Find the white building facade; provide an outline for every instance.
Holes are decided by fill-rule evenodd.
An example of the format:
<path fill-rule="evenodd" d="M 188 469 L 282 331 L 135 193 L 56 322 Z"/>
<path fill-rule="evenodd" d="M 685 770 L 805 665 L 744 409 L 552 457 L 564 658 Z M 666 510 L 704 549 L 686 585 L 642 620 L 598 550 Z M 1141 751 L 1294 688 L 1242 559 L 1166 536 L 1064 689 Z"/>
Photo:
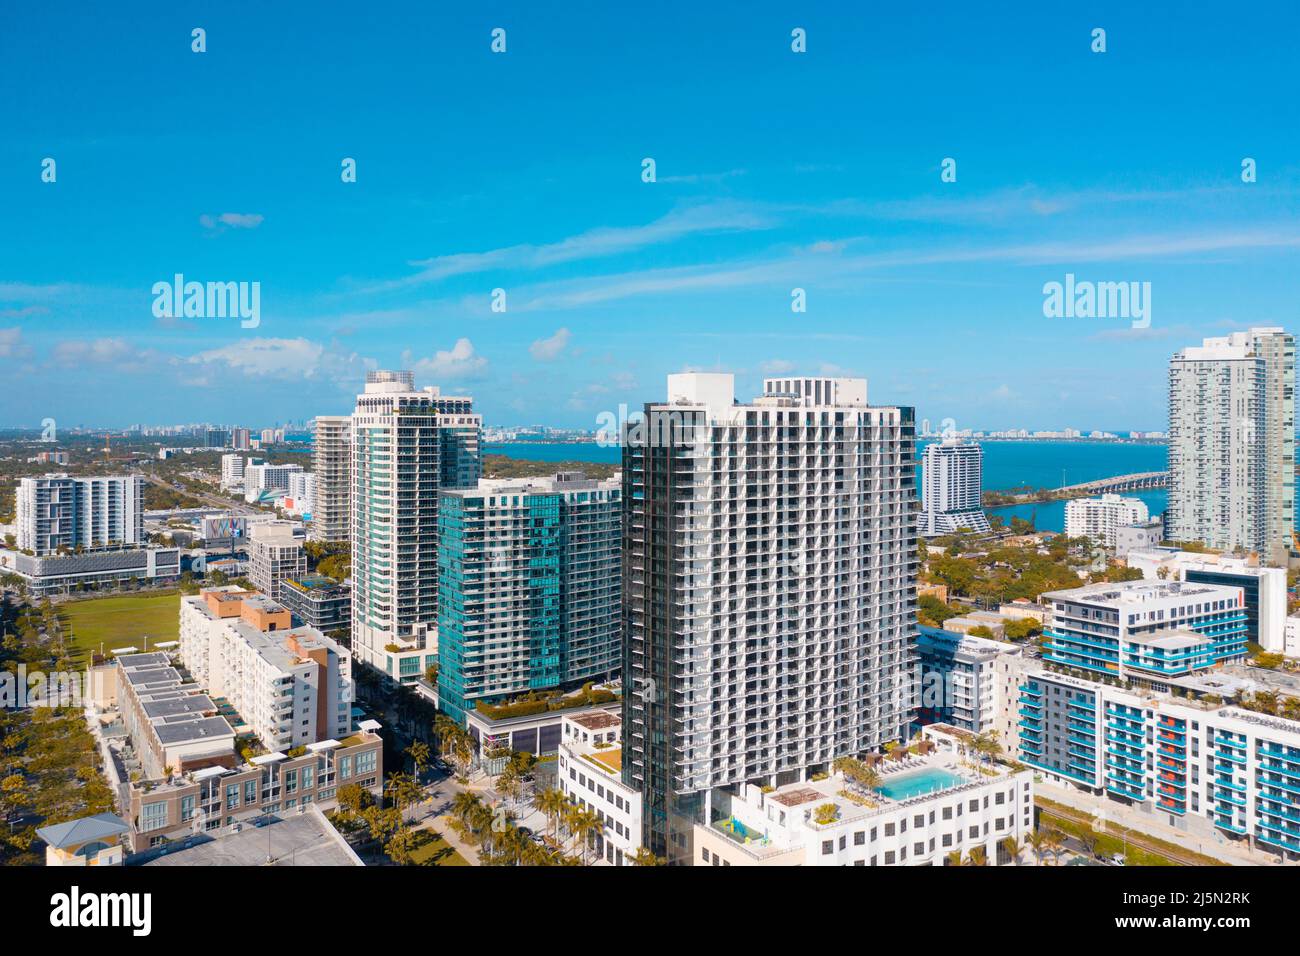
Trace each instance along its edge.
<path fill-rule="evenodd" d="M 989 533 L 990 525 L 982 509 L 982 447 L 976 443 L 958 438 L 950 438 L 927 446 L 923 456 L 923 499 L 920 520 L 920 534 L 927 536 L 949 535 L 963 529 L 980 534 Z"/>
<path fill-rule="evenodd" d="M 592 842 L 596 861 L 617 866 L 631 865 L 634 854 L 639 848 L 642 829 L 640 793 L 621 780 L 622 739 L 621 735 L 622 720 L 616 713 L 590 712 L 580 715 L 563 717 L 562 736 L 558 754 L 558 781 L 560 790 L 572 801 L 599 814 L 604 822 L 604 832 Z"/>
<path fill-rule="evenodd" d="M 352 629 L 353 646 L 358 659 L 394 680 L 413 682 L 437 659 L 438 579 L 438 502 L 440 489 L 472 486 L 479 477 L 479 440 L 481 417 L 473 413 L 470 397 L 443 396 L 437 386 L 416 390 L 412 371 L 372 371 L 350 421 L 351 449 Z"/>
<path fill-rule="evenodd" d="M 1182 349 L 1171 359 L 1169 371 L 1169 503 L 1166 523 L 1170 540 L 1197 541 L 1226 551 L 1236 548 L 1257 552 L 1276 562 L 1284 562 L 1295 525 L 1295 367 L 1294 338 L 1279 328 L 1259 328 L 1204 340 L 1201 346 Z"/>
<path fill-rule="evenodd" d="M 1140 499 L 1124 497 L 1116 494 L 1104 494 L 1097 498 L 1073 499 L 1067 502 L 1065 510 L 1065 531 L 1068 537 L 1085 537 L 1110 549 L 1117 547 L 1117 530 L 1122 527 L 1146 522 L 1149 516 L 1148 506 Z"/>
<path fill-rule="evenodd" d="M 16 494 L 17 548 L 32 551 L 38 556 L 54 553 L 60 549 L 73 550 L 79 547 L 85 550 L 140 545 L 144 543 L 143 479 L 137 476 L 72 477 L 65 474 L 20 478 Z"/>
<path fill-rule="evenodd" d="M 335 738 L 341 739 L 351 734 L 353 689 L 350 652 L 312 627 L 292 627 L 289 611 L 263 596 L 227 587 L 207 590 L 181 600 L 180 656 L 187 669 L 209 696 L 225 698 L 269 750 L 280 751 Z"/>

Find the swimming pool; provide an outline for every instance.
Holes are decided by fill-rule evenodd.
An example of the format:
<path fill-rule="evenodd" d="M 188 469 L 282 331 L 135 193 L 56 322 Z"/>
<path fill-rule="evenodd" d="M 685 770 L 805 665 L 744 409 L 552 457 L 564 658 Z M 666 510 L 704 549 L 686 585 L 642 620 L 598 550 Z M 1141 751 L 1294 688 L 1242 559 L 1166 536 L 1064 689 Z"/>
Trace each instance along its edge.
<path fill-rule="evenodd" d="M 947 770 L 936 768 L 929 768 L 888 779 L 874 790 L 878 793 L 893 800 L 905 800 L 919 795 L 951 789 L 964 783 L 963 778 Z"/>

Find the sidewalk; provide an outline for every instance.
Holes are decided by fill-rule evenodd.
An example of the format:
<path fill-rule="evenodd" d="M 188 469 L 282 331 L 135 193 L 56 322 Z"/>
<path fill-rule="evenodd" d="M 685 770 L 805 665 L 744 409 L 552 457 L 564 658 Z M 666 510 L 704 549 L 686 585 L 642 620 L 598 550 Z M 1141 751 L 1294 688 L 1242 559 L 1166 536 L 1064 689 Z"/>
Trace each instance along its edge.
<path fill-rule="evenodd" d="M 1172 827 L 1159 821 L 1153 816 L 1125 806 L 1119 802 L 1062 788 L 1044 781 L 1035 783 L 1035 792 L 1050 800 L 1066 805 L 1095 817 L 1100 812 L 1104 813 L 1106 824 L 1117 824 L 1232 865 L 1247 866 L 1265 866 L 1278 865 L 1278 858 L 1269 853 L 1240 844 L 1192 833 Z"/>
<path fill-rule="evenodd" d="M 477 848 L 465 842 L 452 826 L 452 818 L 445 814 L 432 817 L 427 817 L 416 824 L 415 829 L 420 830 L 430 830 L 438 834 L 462 856 L 470 866 L 476 866 L 481 865 Z"/>

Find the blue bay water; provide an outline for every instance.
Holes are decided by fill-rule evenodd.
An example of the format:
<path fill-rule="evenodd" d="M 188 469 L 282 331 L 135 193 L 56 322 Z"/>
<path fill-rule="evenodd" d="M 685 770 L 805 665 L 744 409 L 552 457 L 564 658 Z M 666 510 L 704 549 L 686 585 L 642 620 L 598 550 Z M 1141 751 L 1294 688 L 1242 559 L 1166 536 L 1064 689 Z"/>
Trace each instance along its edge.
<path fill-rule="evenodd" d="M 986 490 L 1007 490 L 1027 485 L 1034 488 L 1052 488 L 1126 474 L 1166 470 L 1167 450 L 1164 444 L 1150 444 L 1079 441 L 981 441 L 984 452 L 982 487 Z M 581 461 L 618 464 L 622 450 L 593 443 L 516 442 L 484 445 L 484 453 L 544 462 Z M 990 510 L 1009 522 L 1012 516 L 1033 520 L 1040 530 L 1064 531 L 1064 501 L 1021 505 Z M 1167 494 L 1163 489 L 1129 494 L 1146 502 L 1153 517 L 1165 510 Z M 918 460 L 928 442 L 918 442 Z"/>

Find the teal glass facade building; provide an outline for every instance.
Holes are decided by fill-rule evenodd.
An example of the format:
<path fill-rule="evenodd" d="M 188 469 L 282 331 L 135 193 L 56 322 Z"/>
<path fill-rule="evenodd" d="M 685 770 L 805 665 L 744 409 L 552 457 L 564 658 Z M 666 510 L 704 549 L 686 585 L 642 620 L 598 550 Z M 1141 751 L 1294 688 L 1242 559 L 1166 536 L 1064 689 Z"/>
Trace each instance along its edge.
<path fill-rule="evenodd" d="M 596 482 L 573 472 L 551 478 L 516 481 L 481 481 L 476 488 L 442 493 L 439 512 L 439 701 L 442 709 L 460 722 L 477 703 L 496 704 L 534 692 L 565 689 L 615 677 L 621 666 L 620 619 L 621 589 L 621 490 L 616 482 Z"/>

